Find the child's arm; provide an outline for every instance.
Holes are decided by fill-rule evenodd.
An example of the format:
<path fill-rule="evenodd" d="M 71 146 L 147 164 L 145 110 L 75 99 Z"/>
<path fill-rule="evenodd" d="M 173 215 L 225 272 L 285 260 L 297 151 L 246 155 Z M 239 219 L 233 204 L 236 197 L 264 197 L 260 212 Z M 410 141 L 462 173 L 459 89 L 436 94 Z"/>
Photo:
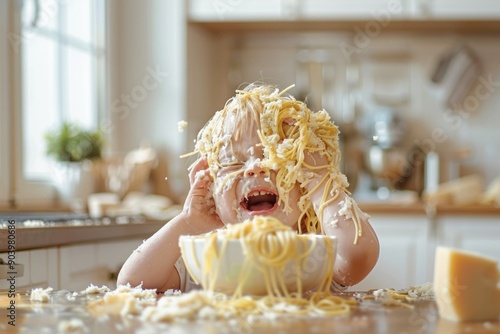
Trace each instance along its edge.
<path fill-rule="evenodd" d="M 374 267 L 378 259 L 379 253 L 379 243 L 375 232 L 368 221 L 368 216 L 363 213 L 354 201 L 341 189 L 336 199 L 325 207 L 323 212 L 319 212 L 322 203 L 324 190 L 327 182 L 323 181 L 319 187 L 310 196 L 317 215 L 322 218 L 321 223 L 323 229 L 326 235 L 337 236 L 337 252 L 334 278 L 336 282 L 344 286 L 352 286 L 362 281 Z M 327 164 L 326 158 L 322 157 L 318 154 L 310 155 L 306 152 L 305 161 L 311 165 L 321 166 Z M 327 168 L 317 171 L 317 176 L 314 181 L 304 186 L 310 191 L 320 182 L 327 171 Z M 352 217 L 354 214 L 358 217 L 361 234 L 356 238 L 357 231 L 355 222 Z"/>
<path fill-rule="evenodd" d="M 174 266 L 180 255 L 180 250 L 178 243 L 180 235 L 197 235 L 209 232 L 215 229 L 224 227 L 215 211 L 213 200 L 209 194 L 209 187 L 212 181 L 207 169 L 208 165 L 205 159 L 200 159 L 194 164 L 190 174 L 190 190 L 181 213 L 166 224 L 131 254 L 121 269 L 118 277 L 117 285 L 130 283 L 133 287 L 143 283 L 143 288 L 156 289 L 161 292 L 171 289 L 179 289 L 180 281 L 178 273 Z"/>

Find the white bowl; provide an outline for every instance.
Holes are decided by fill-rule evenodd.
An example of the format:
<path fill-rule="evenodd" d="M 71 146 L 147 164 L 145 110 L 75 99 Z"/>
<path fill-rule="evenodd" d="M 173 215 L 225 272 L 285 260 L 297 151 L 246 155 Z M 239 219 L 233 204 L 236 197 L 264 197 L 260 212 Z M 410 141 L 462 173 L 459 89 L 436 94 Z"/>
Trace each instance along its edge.
<path fill-rule="evenodd" d="M 310 248 L 314 238 L 318 242 L 311 253 L 301 262 L 300 271 L 302 290 L 304 292 L 318 289 L 328 273 L 328 261 L 329 255 L 326 242 L 327 238 L 331 240 L 331 257 L 334 261 L 336 254 L 337 238 L 321 235 L 307 235 L 307 247 L 300 240 L 297 245 L 299 250 Z M 241 274 L 246 257 L 240 240 L 236 239 L 226 240 L 227 244 L 222 257 L 213 261 L 211 269 L 219 271 L 215 276 L 213 272 L 207 277 L 217 277 L 213 287 L 215 291 L 231 295 L 236 289 L 241 279 Z M 202 275 L 204 267 L 204 257 L 209 246 L 206 237 L 188 236 L 180 236 L 180 245 L 186 267 L 195 280 L 202 283 Z M 267 291 L 263 273 L 253 265 L 252 261 L 248 261 L 250 265 L 249 273 L 242 289 L 243 295 L 267 295 Z M 281 273 L 288 292 L 297 292 L 297 280 L 296 261 L 289 260 Z M 221 251 L 224 240 L 220 237 L 217 241 L 217 252 Z M 208 289 L 212 283 L 207 281 Z"/>

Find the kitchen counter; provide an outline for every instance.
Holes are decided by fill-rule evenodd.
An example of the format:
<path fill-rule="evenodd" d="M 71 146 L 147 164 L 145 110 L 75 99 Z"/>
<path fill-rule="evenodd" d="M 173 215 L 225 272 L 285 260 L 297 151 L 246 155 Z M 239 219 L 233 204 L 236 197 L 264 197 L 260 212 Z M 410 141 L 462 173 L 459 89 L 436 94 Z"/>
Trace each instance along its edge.
<path fill-rule="evenodd" d="M 142 219 L 123 219 L 119 220 L 101 219 L 95 219 L 91 220 L 77 220 L 64 223 L 51 223 L 47 224 L 42 222 L 26 225 L 16 221 L 15 236 L 15 250 L 19 251 L 39 248 L 52 247 L 88 242 L 115 239 L 141 237 L 148 238 L 164 225 L 165 221 L 158 221 Z M 4 225 L 0 230 L 0 252 L 7 252 L 8 242 L 8 229 Z"/>
<path fill-rule="evenodd" d="M 15 239 L 17 251 L 73 244 L 77 243 L 90 242 L 113 239 L 140 237 L 148 238 L 164 225 L 166 222 L 134 217 L 122 217 L 122 219 L 90 219 L 71 220 L 65 223 L 35 224 L 24 224 L 14 218 L 16 222 L 16 234 Z M 427 206 L 421 202 L 407 204 L 378 202 L 376 203 L 360 202 L 359 205 L 362 210 L 370 215 L 420 215 L 432 217 L 441 216 L 465 215 L 480 216 L 500 216 L 500 207 L 487 205 L 461 206 L 439 206 L 435 207 Z M 5 219 L 0 226 L 0 252 L 7 251 L 8 244 L 7 240 L 8 232 Z"/>
<path fill-rule="evenodd" d="M 411 203 L 407 204 L 382 202 L 373 203 L 365 202 L 358 202 L 361 209 L 368 214 L 424 214 L 447 215 L 500 215 L 500 207 L 492 205 L 478 205 L 456 206 L 449 205 L 433 206 L 427 205 L 422 202 Z"/>
<path fill-rule="evenodd" d="M 380 333 L 387 334 L 436 333 L 440 334 L 461 333 L 500 333 L 500 320 L 483 322 L 455 323 L 439 318 L 434 299 L 419 300 L 410 303 L 410 307 L 388 306 L 377 300 L 358 299 L 359 305 L 346 315 L 317 317 L 287 318 L 276 320 L 270 319 L 252 324 L 245 321 L 200 320 L 196 321 L 179 321 L 175 323 L 158 323 L 141 321 L 138 316 L 120 316 L 115 312 L 88 307 L 101 299 L 104 294 L 90 295 L 81 293 L 76 296 L 67 291 L 55 291 L 50 294 L 50 301 L 46 303 L 30 301 L 27 291 L 18 291 L 15 301 L 15 327 L 8 325 L 7 308 L 11 301 L 5 292 L 0 292 L 0 332 L 7 333 L 21 332 L 26 333 L 58 333 L 58 326 L 73 319 L 77 319 L 84 326 L 79 333 L 146 333 L 166 331 L 178 333 L 300 333 L 310 332 L 319 333 Z M 352 297 L 367 296 L 367 292 L 343 293 L 343 296 Z"/>

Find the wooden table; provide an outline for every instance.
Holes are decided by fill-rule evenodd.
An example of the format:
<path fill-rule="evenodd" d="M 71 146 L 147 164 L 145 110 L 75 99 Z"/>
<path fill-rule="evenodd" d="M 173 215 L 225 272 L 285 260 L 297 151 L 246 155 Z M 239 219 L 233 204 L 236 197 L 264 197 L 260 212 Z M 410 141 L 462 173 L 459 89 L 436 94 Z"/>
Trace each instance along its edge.
<path fill-rule="evenodd" d="M 88 304 L 103 298 L 103 294 L 93 295 L 81 294 L 73 298 L 67 298 L 72 294 L 67 291 L 54 291 L 48 303 L 34 302 L 30 301 L 28 291 L 16 291 L 16 298 L 9 298 L 7 290 L 0 292 L 0 333 L 58 333 L 58 324 L 75 318 L 83 321 L 87 333 L 149 333 L 171 331 L 177 333 L 232 333 L 245 334 L 270 333 L 274 334 L 283 333 L 376 333 L 391 334 L 434 333 L 444 334 L 463 333 L 500 333 L 500 320 L 484 322 L 464 323 L 456 323 L 441 319 L 440 320 L 434 300 L 418 300 L 410 304 L 412 308 L 397 306 L 388 306 L 377 300 L 359 299 L 359 306 L 346 315 L 339 316 L 295 318 L 292 317 L 278 320 L 269 320 L 252 325 L 244 321 L 212 321 L 176 323 L 151 323 L 143 322 L 136 316 L 122 317 L 118 315 L 106 314 L 99 316 L 91 314 L 88 309 Z M 12 299 L 16 302 L 15 327 L 8 325 L 8 308 Z M 358 296 L 368 296 L 365 292 L 349 293 L 342 294 L 347 297 Z"/>

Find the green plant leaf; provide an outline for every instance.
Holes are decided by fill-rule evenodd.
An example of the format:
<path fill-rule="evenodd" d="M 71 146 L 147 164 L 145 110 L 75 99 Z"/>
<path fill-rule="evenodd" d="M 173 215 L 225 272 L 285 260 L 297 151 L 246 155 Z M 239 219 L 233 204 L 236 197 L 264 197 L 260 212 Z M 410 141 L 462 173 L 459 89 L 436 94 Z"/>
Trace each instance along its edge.
<path fill-rule="evenodd" d="M 49 132 L 45 133 L 46 150 L 46 154 L 50 157 L 58 161 L 77 162 L 88 159 L 100 159 L 104 142 L 102 133 L 98 130 L 92 131 L 83 129 L 77 125 L 66 122 L 65 121 L 57 131 Z"/>

